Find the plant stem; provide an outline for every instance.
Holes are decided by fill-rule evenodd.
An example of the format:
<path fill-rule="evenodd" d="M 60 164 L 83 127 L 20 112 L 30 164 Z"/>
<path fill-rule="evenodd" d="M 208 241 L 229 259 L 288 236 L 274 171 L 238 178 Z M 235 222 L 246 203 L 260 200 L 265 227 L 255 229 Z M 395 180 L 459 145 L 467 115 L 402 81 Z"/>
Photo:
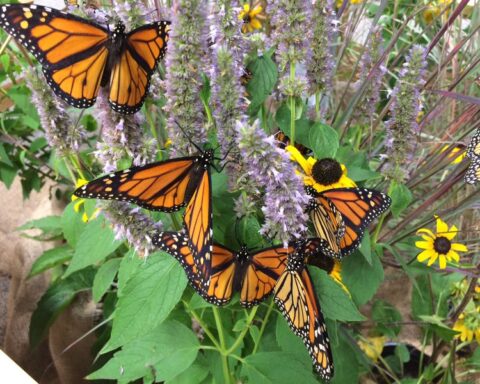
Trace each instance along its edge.
<path fill-rule="evenodd" d="M 206 335 L 207 335 L 214 345 L 216 350 L 221 350 L 221 347 L 215 337 L 209 329 L 207 325 L 205 324 L 201 318 L 193 309 L 189 308 L 188 304 L 185 301 L 184 304 L 187 310 L 194 318 L 197 321 L 204 331 Z"/>
<path fill-rule="evenodd" d="M 215 320 L 220 342 L 220 347 L 219 351 L 221 355 L 222 367 L 224 378 L 226 384 L 231 384 L 231 378 L 229 370 L 225 340 L 225 336 L 223 331 L 223 327 L 218 309 L 219 308 L 213 307 L 212 309 Z"/>
<path fill-rule="evenodd" d="M 261 339 L 267 324 L 269 318 L 273 309 L 274 300 L 271 300 L 268 308 L 264 318 L 260 329 L 258 338 L 255 342 L 254 349 L 253 347 L 252 355 L 256 353 L 258 349 L 260 342 Z"/>
<path fill-rule="evenodd" d="M 290 145 L 294 146 L 295 144 L 295 121 L 296 117 L 295 104 L 295 97 L 291 96 L 289 96 L 290 112 L 291 116 L 290 123 Z M 290 79 L 291 83 L 293 83 L 295 79 L 295 62 L 291 62 L 290 65 Z"/>
<path fill-rule="evenodd" d="M 226 351 L 226 355 L 230 355 L 240 344 L 243 340 L 250 327 L 251 324 L 255 316 L 258 309 L 258 306 L 254 306 L 256 307 L 253 307 L 249 314 L 248 314 L 245 328 L 242 331 L 232 346 Z"/>

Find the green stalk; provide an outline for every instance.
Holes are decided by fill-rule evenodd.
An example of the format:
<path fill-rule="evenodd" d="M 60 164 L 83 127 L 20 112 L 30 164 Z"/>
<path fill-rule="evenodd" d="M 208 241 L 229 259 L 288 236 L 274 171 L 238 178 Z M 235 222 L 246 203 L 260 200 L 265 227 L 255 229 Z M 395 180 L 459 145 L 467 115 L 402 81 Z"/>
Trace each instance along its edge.
<path fill-rule="evenodd" d="M 295 97 L 291 96 L 289 96 L 290 112 L 291 116 L 290 123 L 290 145 L 294 146 L 295 144 L 295 121 L 296 117 L 295 104 Z M 290 65 L 290 79 L 291 83 L 293 83 L 295 79 L 295 62 L 291 62 Z"/>
<path fill-rule="evenodd" d="M 227 384 L 231 384 L 231 378 L 229 370 L 225 340 L 225 336 L 223 331 L 223 327 L 219 313 L 218 308 L 214 307 L 212 309 L 215 320 L 220 342 L 220 347 L 219 351 L 221 355 L 222 365 L 222 369 L 224 377 L 224 382 Z"/>
<path fill-rule="evenodd" d="M 216 350 L 220 351 L 221 349 L 220 345 L 215 337 L 208 327 L 203 321 L 199 315 L 192 309 L 188 306 L 187 302 L 184 301 L 183 303 L 188 312 L 190 312 L 190 313 L 199 324 L 201 326 L 205 333 L 207 335 L 214 345 Z"/>
<path fill-rule="evenodd" d="M 234 352 L 236 348 L 240 345 L 249 329 L 258 309 L 258 306 L 255 306 L 250 312 L 248 316 L 247 317 L 246 325 L 232 346 L 226 351 L 226 355 L 229 355 Z"/>
<path fill-rule="evenodd" d="M 252 355 L 256 353 L 260 344 L 260 341 L 264 332 L 270 316 L 273 309 L 274 301 L 275 300 L 271 300 L 268 309 L 262 322 L 261 328 L 260 329 L 258 338 L 255 342 L 254 349 L 253 347 Z"/>

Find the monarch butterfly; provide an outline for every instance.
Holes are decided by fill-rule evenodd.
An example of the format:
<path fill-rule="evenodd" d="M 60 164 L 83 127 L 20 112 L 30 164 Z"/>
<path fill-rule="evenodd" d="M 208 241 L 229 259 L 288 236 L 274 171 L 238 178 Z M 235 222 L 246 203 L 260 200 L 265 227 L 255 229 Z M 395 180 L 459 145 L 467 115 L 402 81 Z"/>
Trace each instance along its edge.
<path fill-rule="evenodd" d="M 131 168 L 104 176 L 94 180 L 74 191 L 74 195 L 84 198 L 96 198 L 110 200 L 128 201 L 150 210 L 168 212 L 176 211 L 185 206 L 184 219 L 184 226 L 188 236 L 187 240 L 193 254 L 193 259 L 205 282 L 209 280 L 212 246 L 212 207 L 210 167 L 213 163 L 214 155 L 214 150 L 208 150 L 197 156 L 178 158 Z"/>
<path fill-rule="evenodd" d="M 94 104 L 100 88 L 109 84 L 109 102 L 113 110 L 125 114 L 134 113 L 140 109 L 148 92 L 150 79 L 158 62 L 165 54 L 170 21 L 161 21 L 146 25 L 125 34 L 125 27 L 121 22 L 117 23 L 113 32 L 95 23 L 61 11 L 38 5 L 6 4 L 1 6 L 0 26 L 16 39 L 40 61 L 47 82 L 56 94 L 72 106 L 79 108 L 88 108 Z"/>
<path fill-rule="evenodd" d="M 362 239 L 365 228 L 376 218 L 388 209 L 391 204 L 391 198 L 383 193 L 371 189 L 361 188 L 346 188 L 330 189 L 319 193 L 312 188 L 307 188 L 307 193 L 314 197 L 315 201 L 309 204 L 310 212 L 311 217 L 318 235 L 321 238 L 327 238 L 331 248 L 330 256 L 345 256 L 351 253 L 358 248 Z M 339 240 L 340 253 L 336 247 L 336 240 Z M 336 211 L 340 213 L 343 223 L 339 222 L 338 215 Z M 331 209 L 332 205 L 327 202 L 331 202 L 337 211 Z M 334 220 L 333 224 L 327 221 Z"/>
<path fill-rule="evenodd" d="M 282 275 L 279 278 L 274 289 L 274 299 L 293 332 L 302 339 L 308 350 L 316 370 L 323 379 L 329 380 L 334 374 L 333 358 L 331 352 L 330 343 L 325 323 L 309 272 L 305 266 L 305 257 L 303 247 L 298 246 L 296 252 L 289 256 L 286 268 Z"/>
<path fill-rule="evenodd" d="M 476 132 L 471 141 L 468 147 L 467 152 L 467 156 L 471 159 L 471 163 L 468 168 L 465 175 L 465 181 L 470 184 L 475 184 L 480 181 L 480 129 L 477 128 Z"/>
<path fill-rule="evenodd" d="M 259 304 L 269 296 L 278 278 L 286 268 L 287 256 L 295 251 L 294 245 L 290 243 L 289 247 L 274 246 L 251 253 L 245 246 L 236 252 L 220 244 L 213 244 L 210 280 L 207 284 L 202 284 L 202 276 L 198 274 L 196 265 L 193 261 L 193 256 L 188 244 L 187 238 L 184 234 L 173 232 L 162 232 L 153 237 L 153 244 L 168 253 L 172 254 L 182 265 L 193 288 L 207 301 L 216 305 L 223 305 L 228 303 L 235 292 L 240 292 L 240 302 L 242 306 L 249 307 Z M 318 244 L 316 239 L 309 239 L 305 248 L 305 254 L 318 253 Z"/>

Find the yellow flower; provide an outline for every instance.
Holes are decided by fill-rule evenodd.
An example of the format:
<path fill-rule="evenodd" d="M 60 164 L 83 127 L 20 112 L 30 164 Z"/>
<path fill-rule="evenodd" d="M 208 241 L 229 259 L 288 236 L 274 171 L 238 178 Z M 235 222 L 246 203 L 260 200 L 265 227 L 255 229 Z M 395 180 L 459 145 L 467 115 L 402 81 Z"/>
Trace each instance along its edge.
<path fill-rule="evenodd" d="M 452 161 L 450 161 L 450 164 L 457 164 L 461 163 L 466 156 L 466 152 L 463 147 L 462 145 L 456 145 L 455 147 L 451 148 L 449 154 L 448 152 L 447 158 Z M 440 153 L 442 153 L 449 149 L 450 145 L 445 145 L 440 151 Z"/>
<path fill-rule="evenodd" d="M 458 263 L 459 261 L 459 254 L 456 252 L 467 252 L 468 248 L 464 245 L 460 243 L 454 243 L 450 242 L 456 237 L 458 231 L 457 227 L 453 225 L 449 229 L 447 224 L 437 216 L 435 216 L 437 229 L 435 235 L 431 230 L 424 228 L 418 230 L 417 235 L 421 236 L 424 241 L 416 241 L 415 246 L 420 249 L 425 249 L 421 253 L 417 255 L 417 259 L 420 263 L 428 260 L 427 266 L 431 266 L 438 258 L 440 269 L 445 269 L 448 262 L 454 261 Z"/>
<path fill-rule="evenodd" d="M 463 343 L 464 341 L 471 342 L 475 338 L 478 344 L 480 341 L 480 320 L 479 322 L 478 307 L 476 313 L 471 313 L 466 316 L 463 312 L 458 319 L 455 323 L 452 329 L 460 333 L 455 336 L 455 337 L 460 339 Z"/>
<path fill-rule="evenodd" d="M 351 295 L 347 288 L 342 281 L 341 270 L 342 269 L 340 261 L 323 255 L 319 256 L 311 257 L 308 260 L 308 264 L 316 266 L 326 271 L 331 278 L 342 287 L 347 294 L 351 297 Z"/>
<path fill-rule="evenodd" d="M 368 357 L 375 362 L 376 362 L 381 355 L 384 345 L 387 340 L 386 336 L 379 336 L 377 337 L 368 337 L 358 341 L 358 344 L 360 348 L 365 354 Z"/>
<path fill-rule="evenodd" d="M 434 19 L 440 15 L 441 11 L 441 9 L 437 6 L 430 5 L 423 13 L 423 16 L 424 20 L 427 24 L 431 24 L 434 20 Z"/>
<path fill-rule="evenodd" d="M 76 202 L 74 205 L 74 211 L 78 213 L 80 212 L 80 208 L 84 205 L 85 201 L 85 199 L 72 195 L 71 200 Z M 82 215 L 82 220 L 85 222 L 92 220 L 97 217 L 100 211 L 98 207 L 92 214 L 89 218 L 85 210 Z M 76 181 L 75 186 L 77 188 L 79 188 L 88 183 L 88 181 L 84 179 L 80 178 Z"/>
<path fill-rule="evenodd" d="M 262 6 L 256 3 L 253 7 L 248 3 L 243 5 L 243 9 L 238 16 L 239 20 L 243 20 L 243 24 L 241 28 L 242 33 L 250 33 L 254 31 L 262 28 L 261 20 L 265 20 L 265 15 L 263 14 L 263 10 Z"/>
<path fill-rule="evenodd" d="M 299 175 L 303 177 L 304 185 L 313 187 L 318 193 L 329 189 L 338 188 L 353 188 L 357 186 L 354 181 L 347 177 L 347 171 L 346 167 L 335 160 L 330 158 L 326 158 L 318 160 L 312 157 L 305 158 L 294 146 L 288 145 L 285 149 L 290 155 L 292 160 L 296 161 L 301 167 L 305 173 L 298 172 Z"/>

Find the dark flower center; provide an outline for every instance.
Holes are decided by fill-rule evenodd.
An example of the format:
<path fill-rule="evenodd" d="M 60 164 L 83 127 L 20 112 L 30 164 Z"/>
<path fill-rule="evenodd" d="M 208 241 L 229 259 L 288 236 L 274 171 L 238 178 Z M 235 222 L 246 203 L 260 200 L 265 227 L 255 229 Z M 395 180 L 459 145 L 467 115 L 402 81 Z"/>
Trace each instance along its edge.
<path fill-rule="evenodd" d="M 324 158 L 316 161 L 312 168 L 312 176 L 314 180 L 318 183 L 322 185 L 329 185 L 335 183 L 339 181 L 342 175 L 342 170 L 341 166 L 339 162 L 331 158 Z"/>
<path fill-rule="evenodd" d="M 308 260 L 308 264 L 316 266 L 324 270 L 329 274 L 333 271 L 334 267 L 335 264 L 333 259 L 328 257 L 322 257 L 324 256 L 320 257 L 310 257 Z"/>
<path fill-rule="evenodd" d="M 434 249 L 437 253 L 442 254 L 447 254 L 451 248 L 451 242 L 447 238 L 440 236 L 441 237 L 437 237 L 434 241 Z"/>

